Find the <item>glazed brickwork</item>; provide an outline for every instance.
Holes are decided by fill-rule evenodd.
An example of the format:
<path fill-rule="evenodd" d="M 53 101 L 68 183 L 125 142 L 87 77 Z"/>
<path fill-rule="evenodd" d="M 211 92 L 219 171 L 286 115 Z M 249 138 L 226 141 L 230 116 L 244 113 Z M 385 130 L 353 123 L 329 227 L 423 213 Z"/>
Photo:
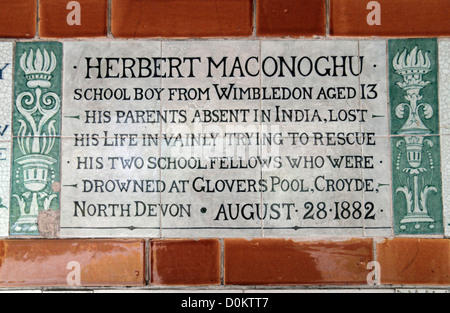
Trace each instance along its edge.
<path fill-rule="evenodd" d="M 445 17 L 449 9 L 448 2 L 437 0 L 428 1 L 424 0 L 402 0 L 394 1 L 384 0 L 373 2 L 369 1 L 351 0 L 330 0 L 330 35 L 335 36 L 375 36 L 398 37 L 445 37 L 449 35 L 450 22 Z M 367 13 L 376 11 L 379 9 L 382 15 L 381 19 L 377 20 L 378 17 Z M 368 20 L 378 24 L 367 23 Z M 435 23 L 438 19 L 441 23 Z"/>
<path fill-rule="evenodd" d="M 269 286 L 284 290 L 322 288 L 382 290 L 390 292 L 408 287 L 448 291 L 450 284 L 450 202 L 449 135 L 450 46 L 449 1 L 443 0 L 276 0 L 172 0 L 89 0 L 5 0 L 0 3 L 0 237 L 0 289 L 26 288 L 40 291 L 50 288 L 70 288 L 100 291 L 125 287 L 154 290 L 167 288 L 231 290 L 242 292 Z M 196 165 L 177 168 L 154 165 L 160 160 L 191 158 Z M 225 96 L 228 91 L 246 90 L 241 95 Z M 270 145 L 250 140 L 270 137 Z M 136 181 L 140 184 L 135 192 L 127 188 Z M 207 110 L 217 110 L 209 116 Z"/>
<path fill-rule="evenodd" d="M 83 18 L 79 25 L 69 25 L 67 22 L 67 8 L 76 9 L 78 4 L 70 4 L 70 2 L 64 0 L 58 1 L 39 1 L 39 36 L 42 38 L 87 37 L 107 37 L 108 0 L 91 1 L 77 1 L 83 9 Z M 76 24 L 76 17 L 68 17 L 71 22 Z"/>
<path fill-rule="evenodd" d="M 195 0 L 195 2 L 184 0 L 171 1 L 155 0 L 150 1 L 142 0 L 113 0 L 111 8 L 112 19 L 111 24 L 111 32 L 114 37 L 119 38 L 166 37 L 178 37 L 182 38 L 195 37 L 220 37 L 224 36 L 237 37 L 249 37 L 252 33 L 252 24 L 253 4 L 251 0 L 223 0 L 214 2 L 203 0 Z"/>

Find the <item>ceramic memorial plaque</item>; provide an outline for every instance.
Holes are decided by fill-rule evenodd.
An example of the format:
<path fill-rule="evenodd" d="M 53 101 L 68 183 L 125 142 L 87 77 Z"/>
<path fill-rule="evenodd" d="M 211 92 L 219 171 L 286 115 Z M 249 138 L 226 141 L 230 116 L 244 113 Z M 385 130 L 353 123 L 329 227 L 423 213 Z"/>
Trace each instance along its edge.
<path fill-rule="evenodd" d="M 199 41 L 191 42 L 121 41 L 115 42 L 67 42 L 64 46 L 64 104 L 62 112 L 62 199 L 61 235 L 67 237 L 234 237 L 338 235 L 370 236 L 391 234 L 391 190 L 388 110 L 386 84 L 386 41 Z"/>

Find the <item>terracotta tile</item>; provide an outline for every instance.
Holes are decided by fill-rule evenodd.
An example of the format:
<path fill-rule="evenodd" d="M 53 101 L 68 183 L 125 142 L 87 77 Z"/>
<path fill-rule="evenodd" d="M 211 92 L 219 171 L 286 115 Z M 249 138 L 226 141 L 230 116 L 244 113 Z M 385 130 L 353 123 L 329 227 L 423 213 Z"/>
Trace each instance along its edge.
<path fill-rule="evenodd" d="M 281 285 L 294 284 L 298 285 L 305 284 L 366 284 L 368 272 L 367 265 L 373 258 L 372 239 L 353 239 L 346 241 L 335 242 L 329 241 L 305 242 L 296 242 L 291 240 L 273 239 L 260 239 L 249 241 L 242 239 L 230 239 L 225 241 L 225 283 L 229 285 Z"/>
<path fill-rule="evenodd" d="M 75 265 L 69 262 L 77 262 L 80 266 L 80 285 L 85 286 L 110 286 L 114 285 L 133 286 L 143 285 L 145 273 L 144 266 L 144 241 L 71 240 L 2 240 L 0 244 L 0 287 L 54 286 L 68 286 L 68 282 L 76 281 L 77 276 L 73 276 Z"/>
<path fill-rule="evenodd" d="M 258 0 L 257 7 L 257 32 L 258 36 L 277 36 L 282 37 L 286 36 L 297 37 L 303 36 L 310 37 L 314 35 L 324 36 L 326 31 L 325 0 Z"/>
<path fill-rule="evenodd" d="M 206 37 L 235 36 L 250 36 L 252 32 L 252 0 L 170 0 L 112 0 L 112 34 L 116 37 Z"/>
<path fill-rule="evenodd" d="M 381 267 L 381 284 L 387 284 L 429 285 L 450 285 L 450 239 L 424 239 L 398 238 L 391 240 L 387 240 L 377 245 L 377 251 L 378 261 Z"/>
<path fill-rule="evenodd" d="M 75 10 L 66 8 L 70 1 L 66 0 L 40 0 L 39 9 L 39 33 L 40 37 L 60 38 L 75 37 L 105 37 L 107 34 L 107 15 L 108 5 L 107 0 L 79 0 L 81 16 L 80 25 L 69 25 L 67 21 L 68 15 Z"/>
<path fill-rule="evenodd" d="M 368 14 L 374 10 L 371 6 L 368 10 L 367 6 L 370 1 L 352 0 L 331 0 L 330 7 L 330 36 L 375 36 L 398 37 L 437 37 L 450 35 L 450 21 L 449 17 L 450 7 L 450 1 L 446 0 L 377 0 L 381 8 L 381 25 L 368 25 L 367 18 Z"/>
<path fill-rule="evenodd" d="M 9 38 L 34 38 L 36 33 L 36 20 L 37 0 L 4 0 L 0 2 L 0 37 Z"/>
<path fill-rule="evenodd" d="M 157 285 L 215 285 L 220 284 L 220 244 L 218 240 L 157 240 L 151 242 L 151 283 Z"/>

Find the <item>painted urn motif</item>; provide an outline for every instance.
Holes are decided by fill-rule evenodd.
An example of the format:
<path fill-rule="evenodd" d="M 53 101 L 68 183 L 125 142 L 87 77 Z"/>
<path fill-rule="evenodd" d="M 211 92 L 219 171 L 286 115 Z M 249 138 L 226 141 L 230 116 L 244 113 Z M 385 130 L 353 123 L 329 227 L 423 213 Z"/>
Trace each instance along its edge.
<path fill-rule="evenodd" d="M 36 223 L 39 211 L 48 210 L 53 199 L 58 196 L 45 191 L 54 177 L 53 165 L 57 164 L 57 160 L 50 156 L 55 145 L 57 132 L 55 127 L 56 121 L 53 117 L 58 113 L 61 105 L 60 97 L 56 93 L 44 91 L 52 86 L 52 73 L 56 67 L 57 63 L 55 54 L 44 49 L 42 53 L 41 49 L 32 50 L 23 54 L 20 60 L 20 65 L 25 75 L 30 91 L 25 91 L 18 95 L 15 105 L 23 118 L 19 120 L 20 126 L 18 134 L 18 146 L 23 156 L 16 160 L 20 166 L 16 178 L 27 191 L 20 195 L 13 195 L 20 205 L 20 217 L 12 227 L 15 232 L 34 234 L 37 230 Z"/>
<path fill-rule="evenodd" d="M 434 113 L 431 105 L 422 101 L 421 90 L 431 83 L 424 80 L 424 76 L 431 71 L 431 63 L 428 52 L 424 53 L 416 46 L 410 53 L 405 49 L 401 54 L 397 53 L 393 60 L 393 67 L 398 75 L 403 76 L 403 81 L 396 84 L 406 92 L 404 98 L 409 102 L 398 104 L 396 108 L 396 117 L 400 119 L 407 117 L 406 121 L 398 132 L 398 135 L 405 136 L 397 141 L 396 146 L 400 149 L 404 144 L 408 167 L 405 168 L 401 166 L 401 162 L 402 154 L 399 154 L 396 168 L 404 179 L 402 182 L 403 187 L 397 188 L 396 193 L 404 193 L 407 205 L 405 217 L 400 221 L 401 229 L 406 229 L 408 224 L 412 223 L 416 229 L 420 229 L 422 223 L 428 223 L 429 228 L 433 229 L 435 221 L 429 216 L 427 199 L 431 192 L 437 193 L 437 189 L 433 186 L 431 180 L 426 179 L 434 169 L 433 159 L 431 152 L 427 151 L 428 157 L 425 162 L 423 156 L 425 147 L 433 147 L 433 142 L 425 137 L 433 132 L 423 123 L 422 116 L 425 120 L 431 118 Z"/>

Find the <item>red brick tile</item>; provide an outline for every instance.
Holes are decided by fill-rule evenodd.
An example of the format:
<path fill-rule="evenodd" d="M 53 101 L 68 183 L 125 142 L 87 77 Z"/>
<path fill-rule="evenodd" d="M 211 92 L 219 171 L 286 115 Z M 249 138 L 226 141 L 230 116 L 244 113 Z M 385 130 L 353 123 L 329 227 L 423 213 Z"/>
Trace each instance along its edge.
<path fill-rule="evenodd" d="M 220 284 L 220 261 L 221 255 L 220 248 L 220 244 L 218 240 L 201 240 L 197 241 L 191 240 L 157 240 L 151 242 L 151 283 L 157 285 L 216 285 Z"/>
<path fill-rule="evenodd" d="M 367 16 L 373 9 L 368 10 L 367 7 L 369 0 L 331 0 L 330 9 L 330 35 L 335 36 L 374 36 L 397 37 L 429 37 L 450 36 L 450 1 L 446 0 L 377 0 L 381 7 L 381 25 L 369 26 L 367 22 Z"/>
<path fill-rule="evenodd" d="M 325 36 L 326 31 L 326 23 L 325 0 L 258 0 L 257 7 L 257 32 L 258 36 L 271 36 L 286 37 L 284 36 L 299 37 L 303 36 L 308 37 L 315 35 Z"/>
<path fill-rule="evenodd" d="M 252 32 L 252 0 L 128 0 L 112 0 L 112 34 L 116 37 L 208 37 L 233 36 L 250 36 Z"/>
<path fill-rule="evenodd" d="M 450 239 L 422 239 L 398 238 L 391 240 L 387 240 L 377 245 L 377 255 L 381 268 L 381 284 L 387 284 L 429 285 L 450 285 Z"/>
<path fill-rule="evenodd" d="M 2 240 L 0 244 L 0 287 L 55 286 L 67 286 L 67 276 L 72 278 L 73 267 L 67 269 L 69 262 L 78 262 L 80 266 L 80 282 L 82 286 L 105 286 L 120 285 L 133 286 L 144 285 L 144 241 L 83 240 Z"/>
<path fill-rule="evenodd" d="M 39 33 L 40 37 L 54 38 L 83 37 L 105 37 L 107 34 L 107 15 L 108 5 L 107 0 L 76 0 L 80 3 L 81 13 L 81 25 L 69 25 L 67 22 L 67 17 L 74 9 L 67 9 L 67 6 L 70 0 L 40 0 L 39 9 L 39 16 L 40 20 L 39 25 Z"/>
<path fill-rule="evenodd" d="M 0 3 L 0 37 L 7 38 L 34 38 L 36 33 L 36 20 L 37 0 L 2 0 Z"/>
<path fill-rule="evenodd" d="M 370 271 L 366 269 L 367 265 L 373 258 L 372 239 L 355 239 L 337 242 L 326 241 L 308 242 L 296 242 L 291 240 L 273 239 L 258 239 L 250 241 L 242 239 L 227 239 L 225 243 L 225 283 L 229 285 L 263 285 L 312 284 L 366 284 L 367 276 Z"/>

